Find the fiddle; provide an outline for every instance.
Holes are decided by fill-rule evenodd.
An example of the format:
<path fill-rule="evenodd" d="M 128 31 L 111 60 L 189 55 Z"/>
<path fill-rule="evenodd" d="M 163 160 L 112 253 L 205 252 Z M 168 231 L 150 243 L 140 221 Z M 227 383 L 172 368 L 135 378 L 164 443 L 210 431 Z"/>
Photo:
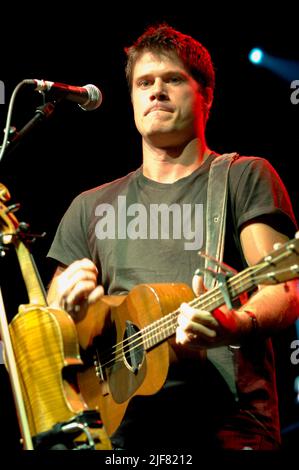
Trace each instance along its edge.
<path fill-rule="evenodd" d="M 26 416 L 22 417 L 27 423 L 34 449 L 54 449 L 57 445 L 70 450 L 90 449 L 101 450 L 111 449 L 111 444 L 104 427 L 98 410 L 89 408 L 80 391 L 77 380 L 77 373 L 82 365 L 76 328 L 70 315 L 62 309 L 48 308 L 45 290 L 27 243 L 33 235 L 29 233 L 27 224 L 19 222 L 14 213 L 20 206 L 16 204 L 7 207 L 5 203 L 11 198 L 8 189 L 0 182 L 0 240 L 2 249 L 11 244 L 14 246 L 29 298 L 29 303 L 20 305 L 17 313 L 9 324 L 9 335 L 21 390 L 21 401 L 24 405 Z M 4 342 L 5 348 L 7 356 L 6 342 Z M 24 428 L 22 422 L 19 427 Z M 29 437 L 29 448 L 31 448 Z"/>

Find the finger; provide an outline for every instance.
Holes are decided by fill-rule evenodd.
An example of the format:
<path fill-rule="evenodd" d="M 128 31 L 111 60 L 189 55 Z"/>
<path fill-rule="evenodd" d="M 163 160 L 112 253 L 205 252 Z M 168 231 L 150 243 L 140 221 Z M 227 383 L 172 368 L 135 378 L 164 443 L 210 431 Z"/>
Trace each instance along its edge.
<path fill-rule="evenodd" d="M 72 269 L 64 271 L 68 276 L 70 278 L 75 274 L 78 272 L 83 271 L 93 273 L 96 277 L 98 274 L 98 270 L 94 263 L 90 260 L 86 259 L 74 263 L 71 265 Z"/>
<path fill-rule="evenodd" d="M 91 261 L 87 259 L 82 259 L 84 260 L 77 261 L 71 264 L 68 268 L 55 278 L 56 289 L 58 296 L 58 304 L 61 305 L 65 300 L 72 290 L 77 283 L 86 280 L 94 281 L 94 288 L 97 284 L 97 276 L 98 272 L 96 267 Z"/>
<path fill-rule="evenodd" d="M 186 344 L 190 346 L 205 348 L 214 345 L 217 335 L 215 330 L 211 330 L 202 325 L 201 325 L 199 329 L 191 331 L 187 331 L 180 327 L 177 328 L 176 333 L 176 342 L 183 345 Z"/>
<path fill-rule="evenodd" d="M 195 308 L 190 306 L 189 304 L 184 302 L 184 303 L 181 304 L 180 309 L 180 313 L 178 317 L 178 321 L 181 316 L 181 320 L 183 320 L 183 318 L 182 318 L 183 316 L 186 320 L 191 321 L 193 320 L 198 312 Z"/>
<path fill-rule="evenodd" d="M 180 307 L 180 313 L 178 317 L 178 323 L 181 324 L 187 325 L 188 322 L 193 322 L 196 324 L 203 324 L 209 327 L 216 328 L 219 326 L 217 319 L 209 312 L 204 310 L 195 309 L 195 308 L 186 303 L 182 303 Z"/>
<path fill-rule="evenodd" d="M 93 272 L 97 275 L 98 274 L 98 270 L 96 266 L 91 260 L 87 258 L 83 258 L 83 259 L 75 261 L 68 266 L 63 273 L 65 276 L 69 277 L 73 276 L 77 271 L 84 270 L 88 270 Z"/>
<path fill-rule="evenodd" d="M 67 310 L 71 310 L 74 305 L 79 303 L 87 299 L 90 293 L 94 290 L 95 286 L 94 287 L 94 282 L 90 281 L 79 281 L 71 291 L 67 297 L 65 297 L 65 307 Z"/>
<path fill-rule="evenodd" d="M 90 305 L 98 301 L 104 294 L 104 289 L 102 285 L 99 285 L 90 293 L 87 300 L 88 300 L 88 304 Z"/>
<path fill-rule="evenodd" d="M 216 336 L 216 328 L 218 327 L 218 323 L 216 322 L 205 319 L 203 322 L 195 321 L 190 320 L 181 313 L 178 317 L 178 329 L 180 329 L 187 334 L 195 335 L 201 338 L 206 338 L 204 337 L 212 338 Z"/>
<path fill-rule="evenodd" d="M 97 275 L 93 272 L 89 270 L 84 269 L 80 269 L 79 271 L 74 272 L 71 276 L 66 273 L 62 273 L 61 277 L 58 281 L 59 285 L 59 290 L 62 296 L 67 297 L 78 283 L 81 282 L 89 281 L 93 283 L 95 288 L 97 284 Z"/>
<path fill-rule="evenodd" d="M 186 344 L 188 341 L 186 332 L 181 328 L 177 328 L 176 331 L 176 343 L 179 344 Z"/>
<path fill-rule="evenodd" d="M 204 285 L 203 278 L 203 276 L 196 274 L 195 274 L 192 279 L 192 288 L 196 296 L 200 296 L 201 295 L 207 290 Z"/>
<path fill-rule="evenodd" d="M 205 340 L 205 341 L 209 339 L 214 338 L 217 336 L 217 332 L 213 329 L 211 329 L 204 325 L 200 324 L 201 325 L 194 325 L 187 328 L 182 327 L 179 325 L 177 329 L 177 330 L 181 330 L 181 332 L 185 334 L 188 338 L 188 340 L 197 338 L 197 339 L 201 340 Z"/>
<path fill-rule="evenodd" d="M 103 286 L 100 285 L 93 289 L 86 299 L 86 295 L 78 297 L 75 300 L 69 299 L 65 301 L 64 308 L 67 312 L 73 316 L 74 314 L 77 318 L 79 314 L 79 312 L 85 312 L 88 308 L 91 305 L 97 302 L 104 294 L 104 290 Z"/>

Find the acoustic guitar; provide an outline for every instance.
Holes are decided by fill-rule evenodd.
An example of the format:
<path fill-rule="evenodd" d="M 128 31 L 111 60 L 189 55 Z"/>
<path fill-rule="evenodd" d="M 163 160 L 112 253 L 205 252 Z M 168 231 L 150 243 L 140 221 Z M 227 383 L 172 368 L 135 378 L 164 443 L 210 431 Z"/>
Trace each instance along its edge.
<path fill-rule="evenodd" d="M 104 296 L 79 317 L 75 319 L 84 367 L 78 374 L 78 382 L 81 393 L 89 406 L 99 409 L 108 434 L 112 434 L 119 426 L 131 398 L 136 395 L 150 395 L 156 393 L 163 385 L 166 379 L 170 361 L 175 360 L 181 353 L 180 347 L 172 340 L 176 330 L 180 304 L 187 301 L 191 306 L 211 312 L 225 303 L 225 297 L 228 293 L 231 299 L 236 299 L 243 293 L 251 291 L 259 284 L 276 284 L 299 277 L 299 231 L 295 237 L 265 257 L 258 263 L 229 278 L 226 283 L 227 291 L 218 286 L 195 298 L 191 288 L 184 284 L 150 284 L 138 285 L 125 296 Z M 204 354 L 196 351 L 189 354 Z"/>
<path fill-rule="evenodd" d="M 64 433 L 68 434 L 67 445 L 73 448 L 87 448 L 90 443 L 95 450 L 111 449 L 111 444 L 98 411 L 90 409 L 81 394 L 76 381 L 76 369 L 82 365 L 76 329 L 72 318 L 63 310 L 51 309 L 47 305 L 44 289 L 32 256 L 26 244 L 28 233 L 24 232 L 14 213 L 18 205 L 6 207 L 5 203 L 10 199 L 10 195 L 6 187 L 0 183 L 0 241 L 2 246 L 13 244 L 15 248 L 29 298 L 29 304 L 19 306 L 19 311 L 10 323 L 9 330 L 19 377 L 21 384 L 21 388 L 31 435 L 36 446 L 42 449 L 48 446 L 55 445 L 57 439 L 61 437 L 65 440 Z"/>

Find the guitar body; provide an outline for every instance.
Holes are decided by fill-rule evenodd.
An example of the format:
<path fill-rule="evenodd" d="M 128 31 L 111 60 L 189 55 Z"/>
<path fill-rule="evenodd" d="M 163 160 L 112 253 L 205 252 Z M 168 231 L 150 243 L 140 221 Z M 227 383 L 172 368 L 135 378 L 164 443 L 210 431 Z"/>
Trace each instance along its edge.
<path fill-rule="evenodd" d="M 88 408 L 76 385 L 76 370 L 82 363 L 80 356 L 78 341 L 75 326 L 71 318 L 65 311 L 37 306 L 20 306 L 18 314 L 14 317 L 9 326 L 14 353 L 19 372 L 19 377 L 31 435 L 35 436 L 41 433 L 49 431 L 55 424 L 69 421 Z M 106 449 L 111 449 L 111 443 L 104 429 L 91 429 L 94 441 L 98 443 L 97 450 Z"/>
<path fill-rule="evenodd" d="M 86 350 L 95 345 L 96 355 L 102 365 L 101 372 L 98 377 L 93 363 L 82 372 L 78 373 L 78 381 L 80 390 L 89 407 L 99 409 L 102 418 L 106 429 L 110 436 L 120 424 L 130 400 L 134 395 L 150 395 L 159 391 L 166 379 L 170 361 L 175 355 L 174 350 L 168 341 L 163 340 L 156 346 L 145 351 L 138 332 L 157 321 L 179 307 L 182 302 L 195 298 L 191 288 L 184 284 L 144 284 L 136 286 L 127 296 L 105 296 L 98 302 L 89 308 L 85 317 L 75 321 L 80 345 Z M 115 346 L 113 355 L 108 356 L 102 355 L 104 350 Z M 154 334 L 159 335 L 158 329 Z"/>

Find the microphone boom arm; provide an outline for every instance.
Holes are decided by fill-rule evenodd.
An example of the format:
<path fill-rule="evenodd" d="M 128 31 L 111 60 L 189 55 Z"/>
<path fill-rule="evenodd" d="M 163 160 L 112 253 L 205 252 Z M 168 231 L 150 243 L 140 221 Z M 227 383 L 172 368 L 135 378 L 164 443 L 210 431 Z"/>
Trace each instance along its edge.
<path fill-rule="evenodd" d="M 20 131 L 16 131 L 12 139 L 7 142 L 5 151 L 4 155 L 11 153 L 19 144 L 23 137 L 25 137 L 32 130 L 36 127 L 41 124 L 42 121 L 51 116 L 56 106 L 52 102 L 48 102 L 36 108 L 35 115 Z"/>

